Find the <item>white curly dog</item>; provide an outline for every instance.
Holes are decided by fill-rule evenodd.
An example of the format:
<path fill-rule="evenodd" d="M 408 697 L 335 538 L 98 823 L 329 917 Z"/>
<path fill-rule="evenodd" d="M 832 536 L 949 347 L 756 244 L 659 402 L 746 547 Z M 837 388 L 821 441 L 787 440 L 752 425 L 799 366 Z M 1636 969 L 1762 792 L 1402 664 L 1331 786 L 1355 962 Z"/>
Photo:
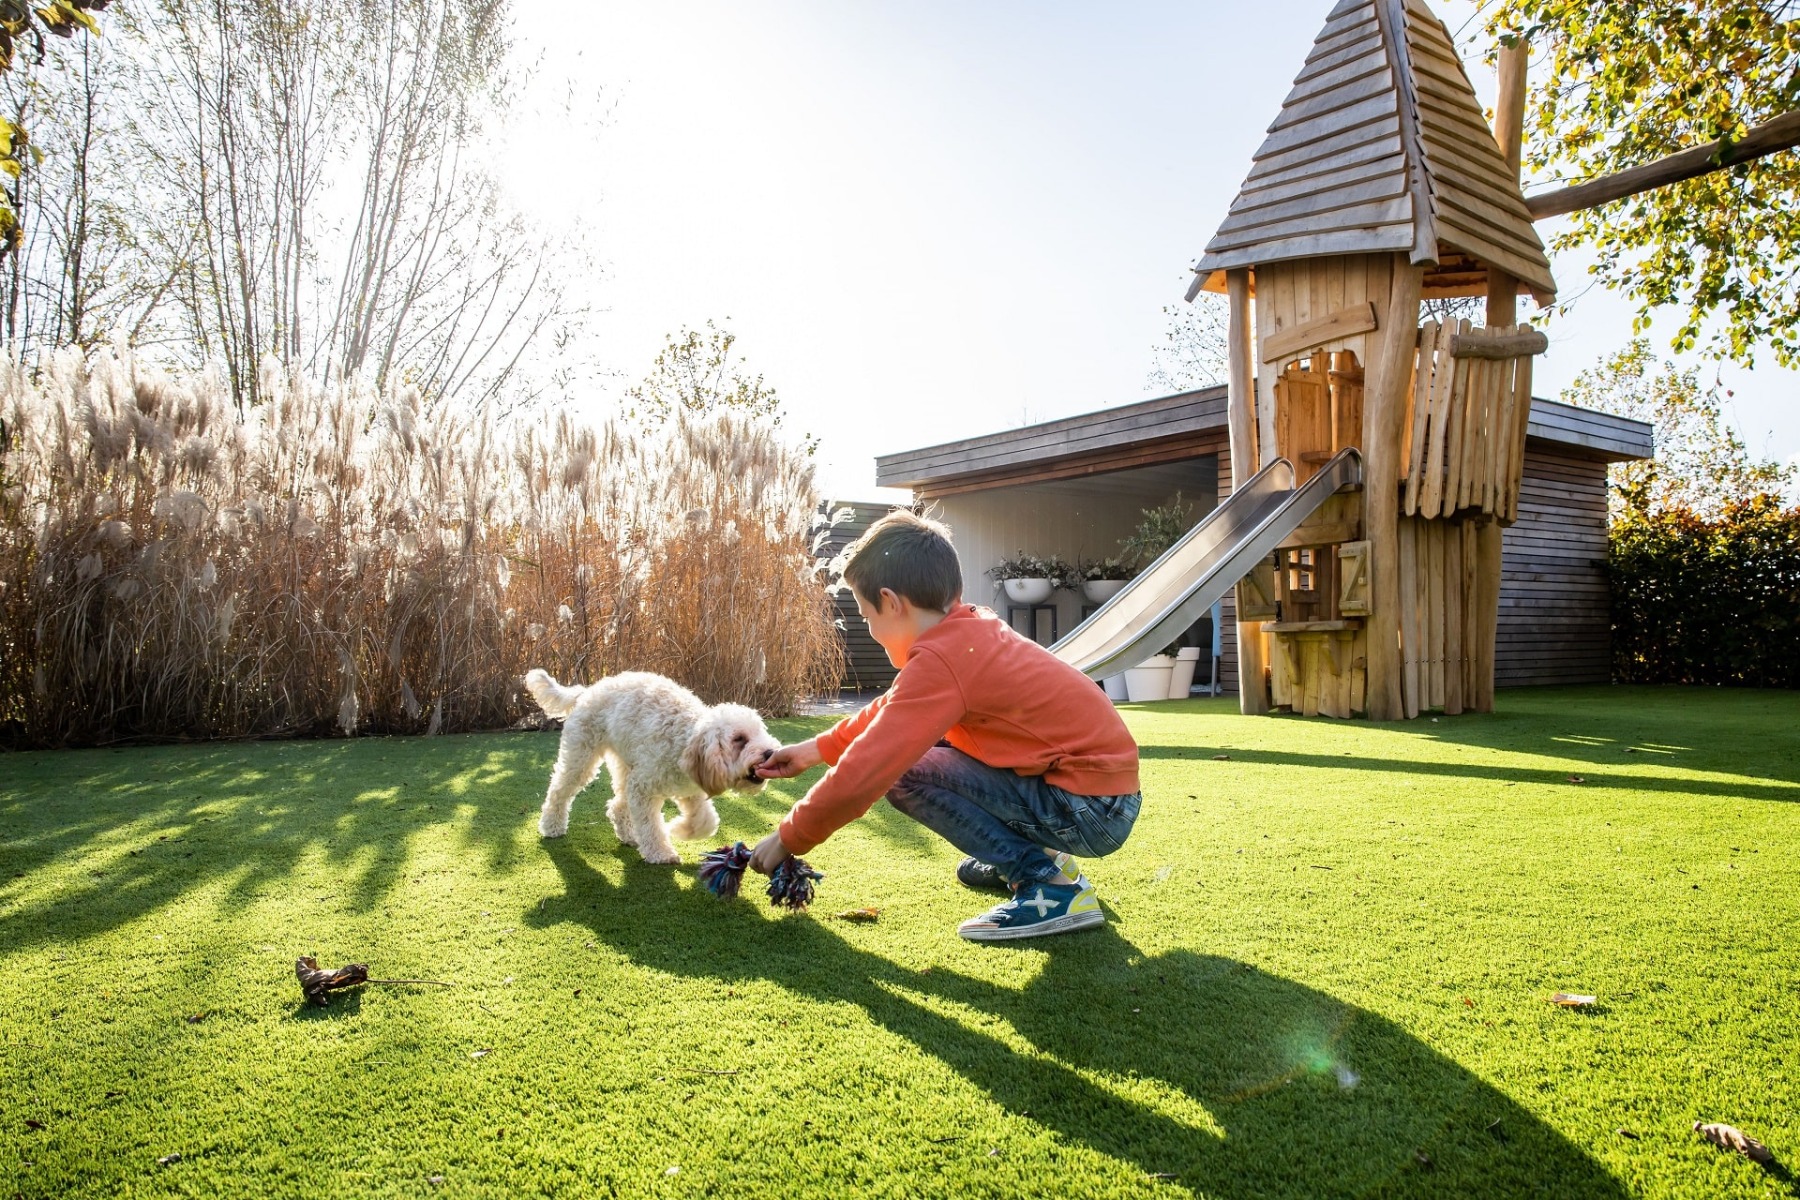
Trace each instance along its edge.
<path fill-rule="evenodd" d="M 641 672 L 620 673 L 585 687 L 562 685 L 541 668 L 526 674 L 524 684 L 546 715 L 565 719 L 558 755 L 540 815 L 539 833 L 548 839 L 566 834 L 572 801 L 606 764 L 614 795 L 605 809 L 620 843 L 636 846 L 648 863 L 671 864 L 681 861 L 671 839 L 710 838 L 720 822 L 711 798 L 728 790 L 755 791 L 764 785 L 755 768 L 781 747 L 754 710 L 731 702 L 708 707 L 690 691 L 664 676 Z M 664 800 L 674 799 L 681 815 L 665 824 L 662 818 Z"/>

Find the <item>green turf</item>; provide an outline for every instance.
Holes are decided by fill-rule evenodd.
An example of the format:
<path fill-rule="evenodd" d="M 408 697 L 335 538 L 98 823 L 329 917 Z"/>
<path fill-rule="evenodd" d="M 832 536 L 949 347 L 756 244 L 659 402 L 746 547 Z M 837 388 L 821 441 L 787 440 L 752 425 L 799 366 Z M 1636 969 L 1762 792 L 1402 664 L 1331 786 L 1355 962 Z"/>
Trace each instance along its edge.
<path fill-rule="evenodd" d="M 534 814 L 556 746 L 553 734 L 151 748 L 0 756 L 0 1196 L 1170 1196 L 1793 1196 L 1799 1156 L 1800 694 L 1594 688 L 1501 694 L 1501 713 L 1389 725 L 1240 717 L 1223 701 L 1127 708 L 1144 753 L 1145 813 L 1123 852 L 1086 863 L 1112 918 L 1104 930 L 1011 947 L 960 943 L 952 926 L 987 902 L 950 881 L 956 854 L 883 805 L 809 857 L 829 875 L 808 915 L 713 899 L 683 867 L 647 867 L 614 842 L 595 793 L 578 800 L 568 838 L 541 843 Z M 454 980 L 454 988 L 370 987 L 319 1010 L 301 1004 L 292 960 L 314 950 L 327 965 L 366 960 L 376 976 Z M 762 835 L 809 778 L 723 803 L 721 841 Z M 1780 1160 L 1767 1170 L 1698 1141 L 1692 1121 L 1728 1121 L 1765 1140 Z M 1598 995 L 1591 1012 L 1548 1004 L 1558 989 Z M 850 924 L 835 912 L 877 905 L 876 924 Z M 776 732 L 799 739 L 826 723 L 793 720 Z"/>

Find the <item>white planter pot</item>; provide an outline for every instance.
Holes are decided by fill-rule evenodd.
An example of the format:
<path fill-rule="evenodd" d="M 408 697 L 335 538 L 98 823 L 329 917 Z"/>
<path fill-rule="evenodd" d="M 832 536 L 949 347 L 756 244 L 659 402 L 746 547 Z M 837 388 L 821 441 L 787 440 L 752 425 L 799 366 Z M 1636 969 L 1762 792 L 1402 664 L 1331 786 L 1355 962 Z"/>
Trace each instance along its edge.
<path fill-rule="evenodd" d="M 1168 699 L 1171 675 L 1176 661 L 1168 655 L 1156 655 L 1124 673 L 1128 699 L 1133 702 L 1157 701 Z"/>
<path fill-rule="evenodd" d="M 1127 580 L 1090 580 L 1083 583 L 1082 588 L 1084 596 L 1088 602 L 1097 605 L 1104 604 L 1125 587 Z"/>
<path fill-rule="evenodd" d="M 1169 699 L 1184 700 L 1189 697 L 1200 654 L 1199 647 L 1185 647 L 1178 651 L 1172 668 L 1168 695 Z"/>
<path fill-rule="evenodd" d="M 1053 582 L 1044 578 L 1026 579 L 1007 579 L 1002 582 L 1007 597 L 1015 604 L 1026 605 L 1041 604 L 1049 600 L 1054 590 Z"/>
<path fill-rule="evenodd" d="M 1129 700 L 1125 676 L 1122 674 L 1107 677 L 1101 681 L 1106 695 L 1115 702 Z"/>

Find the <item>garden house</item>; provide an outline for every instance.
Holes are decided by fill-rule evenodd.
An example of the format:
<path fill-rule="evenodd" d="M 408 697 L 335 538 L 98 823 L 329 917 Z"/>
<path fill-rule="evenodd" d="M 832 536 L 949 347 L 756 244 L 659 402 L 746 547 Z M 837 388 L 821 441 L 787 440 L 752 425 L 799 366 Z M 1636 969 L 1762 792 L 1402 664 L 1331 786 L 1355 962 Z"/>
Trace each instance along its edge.
<path fill-rule="evenodd" d="M 1225 387 L 1218 386 L 877 458 L 877 484 L 911 489 L 916 502 L 952 529 L 965 579 L 966 597 L 1008 616 L 1008 603 L 986 571 L 1022 551 L 1074 561 L 1114 556 L 1147 507 L 1166 505 L 1179 491 L 1197 520 L 1230 494 L 1232 484 Z M 1650 456 L 1651 428 L 1640 422 L 1535 398 L 1529 405 L 1516 519 L 1504 532 L 1495 671 L 1499 686 L 1607 681 L 1609 673 L 1606 506 L 1606 464 Z M 1014 607 L 1014 626 L 1046 643 L 1078 624 L 1087 606 L 1078 592 L 1062 590 L 1041 608 Z M 1238 688 L 1234 638 L 1222 640 L 1221 679 L 1228 691 Z M 1235 620 L 1233 596 L 1222 601 L 1225 629 Z M 859 505 L 859 528 L 866 527 L 873 506 Z M 1426 662 L 1446 674 L 1443 656 Z"/>

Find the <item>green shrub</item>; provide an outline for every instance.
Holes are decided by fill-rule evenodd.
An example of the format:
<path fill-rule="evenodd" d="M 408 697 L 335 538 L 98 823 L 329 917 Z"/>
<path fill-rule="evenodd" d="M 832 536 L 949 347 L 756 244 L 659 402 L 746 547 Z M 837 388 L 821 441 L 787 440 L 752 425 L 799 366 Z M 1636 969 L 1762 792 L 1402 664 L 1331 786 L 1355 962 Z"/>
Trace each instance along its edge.
<path fill-rule="evenodd" d="M 1766 495 L 1727 504 L 1721 517 L 1712 521 L 1680 507 L 1650 514 L 1629 513 L 1613 524 L 1609 560 L 1612 600 L 1614 676 L 1618 682 L 1716 684 L 1800 688 L 1800 506 L 1783 510 L 1777 498 Z"/>

